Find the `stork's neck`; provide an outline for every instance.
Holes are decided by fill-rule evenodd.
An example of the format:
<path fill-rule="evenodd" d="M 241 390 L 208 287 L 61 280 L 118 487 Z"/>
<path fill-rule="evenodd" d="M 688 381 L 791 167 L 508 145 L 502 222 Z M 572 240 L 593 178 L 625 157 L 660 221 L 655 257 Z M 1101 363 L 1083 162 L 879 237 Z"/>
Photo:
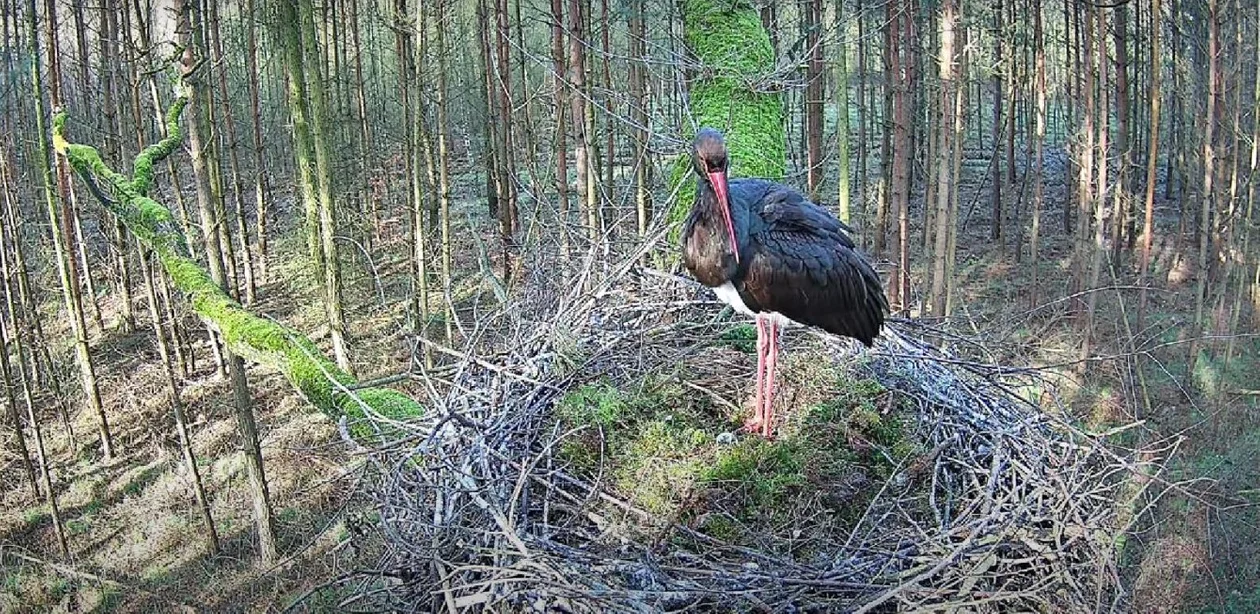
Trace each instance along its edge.
<path fill-rule="evenodd" d="M 744 267 L 746 258 L 744 252 L 740 252 L 740 261 L 736 262 L 735 253 L 740 245 L 731 245 L 721 208 L 715 190 L 704 178 L 697 178 L 697 191 L 692 214 L 696 224 L 704 227 L 706 231 L 691 238 L 696 243 L 690 247 L 695 258 L 704 261 L 714 272 L 721 271 L 722 280 L 735 279 Z M 747 239 L 747 211 L 732 199 L 728 204 L 737 244 L 745 244 Z"/>

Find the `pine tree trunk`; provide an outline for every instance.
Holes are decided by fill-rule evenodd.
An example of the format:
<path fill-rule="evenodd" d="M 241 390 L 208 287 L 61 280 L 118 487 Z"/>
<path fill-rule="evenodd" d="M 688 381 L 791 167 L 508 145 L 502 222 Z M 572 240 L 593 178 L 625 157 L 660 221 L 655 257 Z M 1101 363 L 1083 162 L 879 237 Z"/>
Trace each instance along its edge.
<path fill-rule="evenodd" d="M 198 195 L 198 199 L 211 279 L 220 288 L 227 292 L 227 277 L 218 244 L 221 236 L 211 227 L 215 220 L 209 174 L 211 167 L 204 158 L 209 150 L 201 145 L 210 141 L 204 115 L 196 105 L 207 105 L 199 94 L 206 86 L 194 79 L 198 50 L 203 49 L 204 34 L 195 3 L 189 0 L 177 0 L 176 10 L 180 21 L 179 31 L 184 38 L 183 66 L 189 91 L 188 111 L 193 114 L 189 135 Z M 245 377 L 243 360 L 225 345 L 222 351 L 233 393 L 235 414 L 242 439 L 247 469 L 250 480 L 256 527 L 258 531 L 260 556 L 264 563 L 271 563 L 277 558 L 276 539 L 252 404 Z"/>
<path fill-rule="evenodd" d="M 1003 214 L 1002 203 L 1003 166 L 1001 141 L 1003 129 L 1003 76 L 1002 72 L 1005 60 L 1003 47 L 1002 4 L 1003 0 L 998 0 L 993 13 L 993 23 L 994 35 L 993 50 L 996 66 L 993 77 L 993 116 L 992 120 L 993 160 L 990 172 L 992 206 L 989 238 L 1000 246 Z"/>
<path fill-rule="evenodd" d="M 909 125 L 910 53 L 903 49 L 910 36 L 910 13 L 908 4 L 896 10 L 896 16 L 890 26 L 894 30 L 891 54 L 893 83 L 893 114 L 892 173 L 891 184 L 892 212 L 897 221 L 897 270 L 889 298 L 894 310 L 903 311 L 908 310 L 909 290 L 909 215 L 910 167 L 911 159 Z"/>
<path fill-rule="evenodd" d="M 310 114 L 310 132 L 315 158 L 315 175 L 318 187 L 318 210 L 320 243 L 323 261 L 323 280 L 326 314 L 329 322 L 331 342 L 338 366 L 349 373 L 354 374 L 348 346 L 348 335 L 343 306 L 342 277 L 336 235 L 338 227 L 337 206 L 334 198 L 332 152 L 332 129 L 328 108 L 328 96 L 324 81 L 319 71 L 310 69 L 320 63 L 315 29 L 314 12 L 311 0 L 298 0 L 297 10 L 302 36 L 303 63 Z"/>
<path fill-rule="evenodd" d="M 1151 61 L 1149 79 L 1149 90 L 1148 147 L 1146 165 L 1146 183 L 1141 263 L 1138 284 L 1141 288 L 1136 326 L 1136 330 L 1144 330 L 1145 317 L 1148 299 L 1148 288 L 1154 232 L 1154 207 L 1157 178 L 1160 129 L 1162 62 L 1160 40 L 1163 21 L 1160 0 L 1150 0 L 1151 21 L 1150 26 L 1150 49 Z"/>
<path fill-rule="evenodd" d="M 255 300 L 256 290 L 248 229 L 246 218 L 243 186 L 236 126 L 231 110 L 227 74 L 227 63 L 218 68 L 219 100 L 227 136 L 229 163 L 233 186 L 233 202 L 239 245 L 245 294 L 244 303 L 249 304 Z M 221 19 L 218 13 L 218 3 L 212 2 L 207 4 L 211 11 L 207 22 L 210 41 L 217 57 L 224 57 L 220 28 Z"/>
<path fill-rule="evenodd" d="M 564 38 L 563 0 L 551 0 L 551 57 L 553 65 L 553 85 L 555 128 L 554 146 L 556 165 L 555 185 L 557 191 L 559 224 L 562 258 L 567 261 L 570 256 L 570 237 L 568 228 L 570 221 L 570 204 L 568 192 L 567 131 L 565 116 L 568 103 L 566 92 L 567 71 Z"/>
<path fill-rule="evenodd" d="M 571 123 L 573 130 L 575 152 L 576 192 L 581 200 L 587 234 L 588 248 L 597 245 L 599 238 L 599 221 L 595 201 L 590 197 L 594 194 L 590 187 L 590 144 L 587 129 L 586 105 L 584 95 L 586 91 L 585 69 L 585 39 L 583 11 L 585 4 L 579 0 L 569 0 L 569 81 L 572 92 L 569 97 L 571 108 Z"/>
<path fill-rule="evenodd" d="M 263 129 L 260 108 L 259 80 L 261 76 L 258 61 L 257 20 L 255 0 L 248 0 L 246 11 L 248 16 L 246 25 L 248 38 L 246 56 L 253 135 L 253 148 L 254 158 L 256 231 L 258 267 L 258 283 L 263 284 L 268 280 L 268 244 L 267 240 L 268 216 L 268 205 L 271 197 L 268 182 L 269 173 L 265 170 L 264 163 Z"/>
<path fill-rule="evenodd" d="M 1200 213 L 1198 231 L 1195 313 L 1191 341 L 1189 345 L 1187 375 L 1193 378 L 1196 364 L 1203 346 L 1202 337 L 1207 329 L 1208 277 L 1210 273 L 1209 255 L 1212 249 L 1211 224 L 1215 201 L 1214 183 L 1216 170 L 1215 126 L 1217 119 L 1217 100 L 1220 82 L 1218 0 L 1207 0 L 1208 56 L 1208 70 L 1205 76 L 1208 91 L 1201 145 L 1203 172 L 1202 188 L 1199 195 Z"/>
<path fill-rule="evenodd" d="M 850 99 L 849 92 L 848 47 L 849 41 L 847 36 L 841 36 L 836 52 L 836 101 L 837 126 L 836 130 L 838 167 L 837 172 L 837 205 L 840 219 L 847 224 L 851 222 L 852 215 L 851 206 L 850 129 L 849 115 Z M 843 33 L 847 33 L 844 18 L 844 0 L 837 0 L 835 4 L 835 24 Z"/>
<path fill-rule="evenodd" d="M 4 397 L 8 406 L 10 422 L 13 429 L 19 460 L 26 476 L 33 499 L 37 500 L 41 496 L 34 464 L 32 463 L 25 436 L 21 418 L 18 412 L 18 404 L 14 391 L 14 385 L 10 359 L 6 318 L 0 316 L 0 383 L 3 387 Z M 0 247 L 0 259 L 4 259 L 3 268 L 7 273 L 7 259 L 4 248 Z M 16 350 L 19 355 L 24 355 L 18 340 Z M 8 321 L 16 321 L 15 314 L 9 313 Z M 0 225 L 0 238 L 3 237 L 4 229 Z"/>
<path fill-rule="evenodd" d="M 1044 172 L 1044 153 L 1046 137 L 1047 110 L 1046 75 L 1046 58 L 1042 0 L 1036 0 L 1034 11 L 1035 81 L 1035 128 L 1033 162 L 1034 166 L 1032 185 L 1034 190 L 1031 229 L 1029 241 L 1029 255 L 1031 276 L 1029 308 L 1035 308 L 1040 302 L 1040 244 L 1042 215 L 1044 208 L 1045 179 Z"/>
<path fill-rule="evenodd" d="M 646 48 L 645 0 L 631 0 L 630 13 L 628 17 L 629 43 L 629 67 L 631 118 L 632 123 L 631 132 L 634 142 L 634 183 L 637 235 L 640 240 L 645 240 L 653 213 L 650 192 L 648 172 L 651 162 L 648 151 L 649 128 L 650 116 L 648 112 L 647 74 L 646 65 L 648 60 Z M 557 131 L 562 131 L 558 124 Z"/>
<path fill-rule="evenodd" d="M 74 215 L 69 205 L 70 183 L 65 161 L 59 158 L 55 161 L 56 173 L 55 185 L 43 98 L 43 76 L 39 60 L 38 33 L 34 0 L 29 0 L 28 32 L 32 63 L 33 96 L 35 100 L 36 132 L 40 135 L 39 144 L 41 172 L 43 176 L 45 205 L 49 220 L 65 308 L 71 320 L 71 331 L 75 339 L 75 350 L 87 407 L 97 419 L 102 455 L 106 461 L 112 460 L 114 455 L 112 436 L 97 384 L 95 369 L 91 356 L 78 280 L 80 276 L 68 242 L 75 234 L 72 229 Z M 51 92 L 51 102 L 54 109 L 61 107 L 60 84 L 61 78 L 56 52 L 51 52 L 48 78 Z M 47 32 L 47 49 L 56 50 L 56 15 L 52 0 L 46 0 Z M 37 430 L 38 447 L 42 448 L 42 437 Z M 37 452 L 42 459 L 42 449 Z"/>
<path fill-rule="evenodd" d="M 1095 140 L 1097 149 L 1097 176 L 1094 189 L 1093 212 L 1093 238 L 1089 250 L 1090 263 L 1087 286 L 1085 336 L 1081 352 L 1080 372 L 1083 373 L 1098 336 L 1097 305 L 1103 261 L 1106 255 L 1105 230 L 1108 188 L 1108 142 L 1110 130 L 1109 89 L 1108 68 L 1109 64 L 1108 43 L 1107 11 L 1096 8 L 1095 23 L 1097 30 L 1095 41 L 1097 45 L 1096 67 L 1097 73 L 1096 81 L 1099 94 L 1097 101 L 1097 135 Z"/>
<path fill-rule="evenodd" d="M 936 152 L 939 158 L 936 163 L 936 202 L 924 206 L 936 206 L 933 257 L 933 270 L 930 295 L 931 313 L 935 316 L 944 316 L 946 303 L 946 270 L 949 231 L 954 222 L 950 214 L 950 201 L 953 194 L 952 182 L 954 133 L 957 122 L 955 100 L 958 85 L 955 69 L 956 56 L 955 45 L 955 33 L 959 19 L 956 0 L 943 0 L 941 5 L 940 32 L 939 76 L 941 82 L 938 131 Z"/>
<path fill-rule="evenodd" d="M 439 26 L 435 29 L 438 62 L 436 102 L 437 122 L 437 195 L 439 200 L 441 255 L 443 292 L 446 315 L 444 319 L 447 342 L 454 340 L 454 325 L 457 315 L 454 310 L 452 291 L 453 278 L 449 165 L 450 154 L 448 145 L 449 131 L 447 112 L 447 48 L 443 24 L 446 23 L 446 1 L 438 0 L 437 5 Z M 505 56 L 502 64 L 504 77 L 508 74 Z M 506 16 L 502 15 L 502 27 L 506 27 Z M 503 127 L 505 133 L 509 131 L 509 124 Z M 502 51 L 506 54 L 506 42 Z"/>
<path fill-rule="evenodd" d="M 807 193 L 812 200 L 817 200 L 822 171 L 822 138 L 824 130 L 825 79 L 824 72 L 824 46 L 821 34 L 823 5 L 821 0 L 807 0 L 802 7 L 805 30 L 805 42 L 808 59 L 806 65 L 805 112 Z"/>
<path fill-rule="evenodd" d="M 155 289 L 155 283 L 149 256 L 147 252 L 142 255 L 142 267 L 145 284 L 145 290 L 151 314 L 151 322 L 164 371 L 173 415 L 186 469 L 190 477 L 197 506 L 207 532 L 207 544 L 211 553 L 217 555 L 220 551 L 219 537 L 213 519 L 204 486 L 192 447 L 178 381 L 171 359 L 167 334 L 163 322 L 163 311 Z"/>

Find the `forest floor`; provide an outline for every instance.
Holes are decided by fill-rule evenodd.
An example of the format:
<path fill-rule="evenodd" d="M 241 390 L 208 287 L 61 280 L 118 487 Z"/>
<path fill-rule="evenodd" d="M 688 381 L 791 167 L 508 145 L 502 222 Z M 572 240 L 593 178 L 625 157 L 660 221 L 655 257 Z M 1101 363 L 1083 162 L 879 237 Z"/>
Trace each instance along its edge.
<path fill-rule="evenodd" d="M 357 537 L 367 507 L 356 498 L 363 469 L 327 418 L 305 406 L 277 374 L 249 368 L 284 559 L 272 568 L 258 564 L 243 461 L 225 382 L 216 379 L 205 342 L 197 343 L 198 371 L 183 386 L 197 456 L 223 544 L 223 553 L 210 555 L 181 462 L 152 335 L 142 319 L 141 331 L 125 335 L 112 328 L 118 306 L 102 298 L 106 327 L 92 336 L 94 356 L 120 456 L 102 463 L 92 418 L 84 411 L 74 413 L 75 450 L 49 402 L 42 422 L 71 548 L 69 560 L 58 559 L 47 509 L 33 503 L 12 457 L 0 457 L 0 612 L 278 611 L 302 597 L 296 611 L 338 611 L 353 585 L 309 592 L 351 570 L 376 564 L 383 544 Z M 1081 338 L 1066 295 L 1071 250 L 1058 229 L 1059 207 L 1047 212 L 1037 308 L 1029 306 L 1031 275 L 1001 244 L 988 240 L 987 189 L 977 190 L 985 161 L 969 159 L 961 199 L 967 220 L 958 239 L 958 289 L 950 328 L 982 344 L 995 362 L 1051 368 L 1062 374 L 1073 414 L 1083 423 L 1102 428 L 1140 422 L 1115 441 L 1125 447 L 1184 435 L 1165 477 L 1178 485 L 1143 515 L 1124 550 L 1122 569 L 1136 611 L 1247 613 L 1260 610 L 1260 415 L 1257 393 L 1260 351 L 1253 337 L 1238 339 L 1238 356 L 1228 365 L 1205 358 L 1187 375 L 1186 337 L 1193 304 L 1192 240 L 1177 240 L 1175 226 L 1161 226 L 1154 270 L 1165 290 L 1152 293 L 1148 329 L 1130 333 L 1124 323 L 1137 307 L 1133 262 L 1118 263 L 1098 301 L 1101 332 L 1096 354 L 1117 357 L 1076 365 Z M 784 510 L 800 509 L 801 484 L 781 471 L 748 473 L 736 463 L 714 466 L 714 446 L 686 438 L 689 419 L 737 425 L 751 387 L 750 327 L 734 321 L 728 336 L 709 340 L 705 360 L 730 372 L 725 382 L 702 390 L 686 389 L 676 370 L 613 386 L 601 372 L 585 373 L 555 408 L 559 421 L 594 421 L 607 427 L 608 442 L 577 438 L 563 453 L 576 466 L 586 463 L 609 471 L 608 489 L 643 507 L 668 516 L 686 505 L 726 506 L 703 489 L 687 500 L 675 494 L 680 469 L 715 480 L 750 479 L 742 501 Z M 860 451 L 842 458 L 827 485 L 857 491 L 878 483 L 883 462 L 871 449 L 892 449 L 909 438 L 891 428 L 876 385 L 843 380 L 811 359 L 815 346 L 788 340 L 782 366 L 779 412 L 788 418 L 780 457 L 753 457 L 756 466 L 798 466 L 792 435 L 823 406 L 843 409 L 842 427 L 828 444 Z M 355 253 L 346 256 L 354 354 L 364 380 L 408 370 L 412 360 L 407 296 L 409 289 L 403 223 L 397 213 L 386 216 L 370 264 Z M 253 308 L 326 342 L 313 278 L 302 268 L 300 237 L 290 228 L 273 246 L 271 279 Z M 477 177 L 464 175 L 458 217 L 477 232 L 458 234 L 456 288 L 464 305 L 485 289 L 482 247 L 497 242 L 491 222 L 473 196 Z M 610 446 L 628 421 L 637 429 L 657 428 L 662 447 Z M 756 538 L 721 514 L 709 514 L 701 528 L 737 542 Z M 1063 182 L 1051 182 L 1047 203 L 1063 202 Z M 61 322 L 54 295 L 48 293 L 47 322 Z M 1173 223 L 1175 203 L 1160 202 L 1160 221 Z M 923 288 L 924 270 L 915 269 L 912 287 Z M 645 415 L 643 408 L 665 406 L 671 411 Z M 843 530 L 844 513 L 826 521 Z M 65 331 L 52 329 L 48 338 L 65 340 Z M 1141 368 L 1145 390 L 1134 384 Z M 66 366 L 65 383 L 76 381 Z"/>

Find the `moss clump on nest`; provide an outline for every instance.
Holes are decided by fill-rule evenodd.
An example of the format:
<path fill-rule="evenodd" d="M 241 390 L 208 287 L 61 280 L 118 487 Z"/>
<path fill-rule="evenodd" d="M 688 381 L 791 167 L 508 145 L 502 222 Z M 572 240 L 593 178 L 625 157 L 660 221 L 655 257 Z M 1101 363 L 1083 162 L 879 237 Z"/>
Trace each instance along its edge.
<path fill-rule="evenodd" d="M 880 414 L 874 401 L 886 392 L 874 380 L 852 380 L 839 375 L 830 387 L 836 394 L 827 401 L 793 413 L 774 442 L 747 435 L 732 444 L 719 444 L 721 434 L 734 429 L 729 417 L 709 405 L 692 403 L 679 387 L 656 381 L 633 390 L 618 388 L 608 379 L 576 388 L 562 399 L 556 409 L 565 426 L 578 431 L 561 443 L 561 454 L 579 473 L 610 475 L 619 495 L 664 520 L 691 522 L 712 536 L 739 541 L 745 535 L 741 527 L 753 522 L 787 526 L 805 508 L 826 510 L 826 516 L 841 522 L 850 518 L 866 504 L 865 486 L 889 478 L 898 463 L 918 449 L 899 416 Z"/>
<path fill-rule="evenodd" d="M 745 353 L 752 353 L 756 351 L 757 334 L 756 329 L 753 325 L 747 324 L 737 324 L 724 331 L 719 337 L 719 343 L 728 346 Z"/>

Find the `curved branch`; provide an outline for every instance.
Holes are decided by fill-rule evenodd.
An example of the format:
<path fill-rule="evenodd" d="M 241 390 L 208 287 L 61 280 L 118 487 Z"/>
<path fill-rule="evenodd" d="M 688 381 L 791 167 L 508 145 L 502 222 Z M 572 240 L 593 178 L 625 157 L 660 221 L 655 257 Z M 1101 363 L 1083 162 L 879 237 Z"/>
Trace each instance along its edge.
<path fill-rule="evenodd" d="M 188 100 L 181 94 L 167 112 L 168 137 L 144 150 L 135 160 L 136 177 L 132 180 L 108 167 L 94 147 L 69 142 L 65 137 L 66 113 L 58 110 L 53 120 L 53 143 L 58 154 L 65 156 L 78 175 L 84 179 L 107 210 L 120 219 L 145 247 L 153 251 L 171 279 L 203 321 L 220 334 L 231 350 L 251 361 L 277 369 L 306 400 L 335 420 L 345 417 L 353 421 L 350 433 L 363 444 L 378 432 L 359 418 L 374 414 L 389 420 L 403 420 L 423 415 L 423 406 L 397 390 L 385 388 L 355 388 L 357 380 L 330 361 L 307 337 L 286 326 L 251 313 L 229 296 L 191 255 L 182 229 L 169 209 L 146 195 L 152 181 L 152 164 L 170 154 L 180 141 L 179 118 Z M 113 191 L 113 199 L 104 196 L 101 185 Z"/>

